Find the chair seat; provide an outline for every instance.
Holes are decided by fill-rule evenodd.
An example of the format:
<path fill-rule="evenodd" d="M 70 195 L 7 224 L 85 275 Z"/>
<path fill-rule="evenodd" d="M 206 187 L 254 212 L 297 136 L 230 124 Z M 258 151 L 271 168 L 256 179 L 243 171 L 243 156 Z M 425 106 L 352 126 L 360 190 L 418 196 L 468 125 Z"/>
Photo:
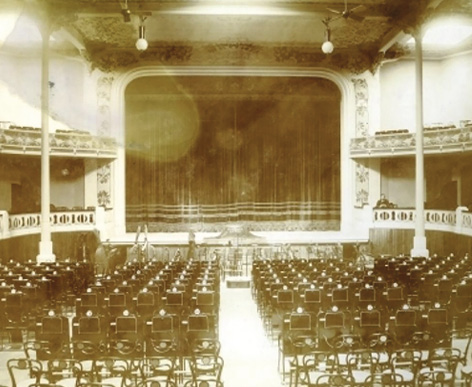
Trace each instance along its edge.
<path fill-rule="evenodd" d="M 108 384 L 115 386 L 116 387 L 121 387 L 123 382 L 123 378 L 121 377 L 112 377 L 110 378 L 102 379 L 101 383 Z"/>
<path fill-rule="evenodd" d="M 408 383 L 413 381 L 414 380 L 414 376 L 413 372 L 410 371 L 405 369 L 397 368 L 395 369 L 395 373 L 400 374 L 403 379 L 404 382 Z M 392 370 L 388 369 L 389 370 L 385 370 L 382 374 L 391 374 L 392 372 Z"/>
<path fill-rule="evenodd" d="M 340 367 L 346 367 L 347 365 L 347 353 L 340 353 L 336 356 L 338 356 L 338 363 Z"/>
<path fill-rule="evenodd" d="M 28 387 L 33 384 L 38 383 L 35 378 L 32 379 L 28 379 L 20 381 L 17 383 L 17 387 Z M 48 384 L 50 383 L 47 379 L 41 378 L 39 381 L 40 384 Z"/>
<path fill-rule="evenodd" d="M 352 370 L 351 373 L 351 375 L 354 379 L 355 383 L 360 384 L 364 384 L 371 374 L 369 371 L 363 370 Z M 347 373 L 344 374 L 347 375 Z"/>
<path fill-rule="evenodd" d="M 308 373 L 309 375 L 309 379 L 311 383 L 315 383 L 320 377 L 327 374 L 327 372 L 322 370 L 312 370 Z"/>
<path fill-rule="evenodd" d="M 448 381 L 452 380 L 453 376 L 452 372 L 444 368 L 438 367 L 424 367 L 426 368 L 422 368 L 419 372 L 419 375 L 425 375 L 435 373 L 443 373 L 443 379 L 444 381 Z"/>
<path fill-rule="evenodd" d="M 55 383 L 63 387 L 75 387 L 79 384 L 86 383 L 87 381 L 88 380 L 84 379 L 83 378 L 78 381 L 77 382 L 77 378 L 67 378 L 59 380 Z"/>
<path fill-rule="evenodd" d="M 379 352 L 381 353 L 378 353 L 379 358 L 378 359 L 378 363 L 380 366 L 384 366 L 389 364 L 390 362 L 390 358 L 388 353 L 384 352 Z"/>
<path fill-rule="evenodd" d="M 472 365 L 468 365 L 461 368 L 461 373 L 464 375 L 472 375 Z"/>

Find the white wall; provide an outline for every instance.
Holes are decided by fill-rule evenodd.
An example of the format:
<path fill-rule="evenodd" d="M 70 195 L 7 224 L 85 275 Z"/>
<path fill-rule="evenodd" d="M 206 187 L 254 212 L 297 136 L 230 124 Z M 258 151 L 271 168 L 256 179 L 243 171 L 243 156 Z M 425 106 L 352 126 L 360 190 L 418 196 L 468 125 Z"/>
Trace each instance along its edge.
<path fill-rule="evenodd" d="M 0 181 L 0 210 L 10 211 L 11 209 L 11 183 L 8 181 Z"/>
<path fill-rule="evenodd" d="M 56 206 L 64 206 L 70 208 L 77 206 L 84 206 L 84 180 L 83 176 L 73 180 L 51 180 L 51 194 L 50 192 L 51 203 Z"/>
<path fill-rule="evenodd" d="M 380 126 L 380 130 L 403 129 L 407 129 L 411 132 L 415 132 L 415 114 L 416 108 L 415 95 L 415 63 L 411 60 L 400 60 L 395 62 L 391 62 L 383 65 L 380 71 L 380 109 L 381 113 Z M 425 124 L 437 122 L 442 122 L 444 113 L 441 108 L 441 97 L 443 92 L 442 81 L 442 69 L 441 62 L 426 62 L 423 67 L 423 88 L 424 120 Z"/>
<path fill-rule="evenodd" d="M 472 90 L 469 86 L 472 80 L 472 53 L 434 61 L 425 60 L 423 65 L 424 115 L 424 122 L 425 126 L 436 123 L 460 125 L 460 120 L 472 120 Z M 413 60 L 401 60 L 383 64 L 379 74 L 380 88 L 380 130 L 399 129 L 407 129 L 411 132 L 415 132 L 415 64 Z M 415 205 L 414 192 L 415 188 L 414 161 L 407 159 L 395 159 L 390 163 L 382 163 L 381 191 L 386 194 L 389 199 L 400 207 L 411 207 Z M 425 198 L 426 202 L 434 198 Z"/>
<path fill-rule="evenodd" d="M 447 119 L 445 116 L 444 120 L 451 121 L 458 126 L 461 120 L 472 120 L 472 89 L 471 85 L 472 79 L 472 51 L 466 55 L 462 55 L 450 58 L 442 62 L 442 80 L 443 84 L 442 91 L 442 102 L 441 111 L 447 112 Z"/>
<path fill-rule="evenodd" d="M 415 166 L 413 158 L 394 158 L 389 160 L 383 160 L 381 164 L 381 170 L 382 174 L 381 179 L 381 190 L 391 202 L 399 207 L 415 207 Z"/>
<path fill-rule="evenodd" d="M 428 125 L 436 123 L 452 123 L 459 127 L 459 120 L 472 119 L 472 89 L 468 86 L 472 79 L 472 53 L 435 61 L 424 60 L 423 71 L 424 125 Z M 398 129 L 408 129 L 412 132 L 416 131 L 415 124 L 415 62 L 411 60 L 400 60 L 382 65 L 380 72 L 380 111 L 381 117 L 380 124 L 381 130 Z"/>
<path fill-rule="evenodd" d="M 90 82 L 91 75 L 87 66 L 80 60 L 75 59 L 53 58 L 50 64 L 50 131 L 53 132 L 57 129 L 73 129 L 86 130 L 96 134 L 96 116 L 97 112 L 95 83 Z M 18 57 L 2 54 L 0 50 L 0 99 L 2 103 L 2 109 L 0 109 L 0 121 L 9 121 L 19 126 L 41 127 L 41 58 L 27 57 Z"/>

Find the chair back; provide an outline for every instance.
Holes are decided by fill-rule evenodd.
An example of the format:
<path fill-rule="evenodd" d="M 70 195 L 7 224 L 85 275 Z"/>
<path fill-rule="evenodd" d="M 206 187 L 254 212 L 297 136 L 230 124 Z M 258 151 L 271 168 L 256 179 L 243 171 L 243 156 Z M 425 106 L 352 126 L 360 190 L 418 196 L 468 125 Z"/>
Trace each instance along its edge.
<path fill-rule="evenodd" d="M 24 385 L 29 381 L 33 384 L 35 383 L 48 382 L 44 377 L 44 372 L 42 364 L 39 360 L 28 358 L 12 358 L 7 361 L 7 367 L 11 382 L 11 387 L 17 387 L 20 382 Z"/>

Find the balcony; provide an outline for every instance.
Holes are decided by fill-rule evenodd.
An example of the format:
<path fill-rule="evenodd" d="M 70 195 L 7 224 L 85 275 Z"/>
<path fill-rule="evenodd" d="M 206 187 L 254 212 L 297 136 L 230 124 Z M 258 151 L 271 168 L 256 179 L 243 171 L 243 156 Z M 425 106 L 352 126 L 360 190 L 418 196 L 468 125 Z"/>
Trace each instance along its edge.
<path fill-rule="evenodd" d="M 84 131 L 70 130 L 59 130 L 54 133 L 49 133 L 50 156 L 62 156 L 92 158 L 117 158 L 117 146 L 116 141 L 112 138 L 106 137 L 94 136 Z M 0 154 L 41 155 L 41 128 L 10 126 L 7 128 L 0 128 Z"/>
<path fill-rule="evenodd" d="M 415 155 L 416 133 L 411 133 L 400 130 L 398 131 L 390 131 L 372 136 L 351 139 L 350 146 L 350 158 L 356 158 L 383 157 Z M 425 128 L 424 133 L 424 154 L 455 153 L 472 150 L 472 126 L 465 126 L 460 128 Z"/>
<path fill-rule="evenodd" d="M 50 212 L 51 232 L 71 232 L 78 231 L 80 232 L 97 230 L 101 231 L 105 229 L 107 213 L 103 207 L 91 209 Z M 36 234 L 41 232 L 41 213 L 35 213 L 18 214 L 12 215 L 5 211 L 0 211 L 0 239 L 7 239 L 13 237 Z"/>
<path fill-rule="evenodd" d="M 425 210 L 425 229 L 438 231 L 449 232 L 463 235 L 472 236 L 472 213 L 467 211 L 466 207 L 460 207 L 455 211 L 431 210 Z M 396 229 L 415 229 L 416 213 L 415 209 L 401 208 L 394 208 L 392 209 L 373 209 L 373 223 L 372 227 L 375 229 L 381 228 Z"/>

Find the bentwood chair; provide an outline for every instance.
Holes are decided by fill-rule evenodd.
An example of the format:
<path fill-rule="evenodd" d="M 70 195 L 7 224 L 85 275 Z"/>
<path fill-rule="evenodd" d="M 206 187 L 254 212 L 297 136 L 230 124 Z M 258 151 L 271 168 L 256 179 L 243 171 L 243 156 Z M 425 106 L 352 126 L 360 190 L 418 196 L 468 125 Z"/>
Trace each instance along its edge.
<path fill-rule="evenodd" d="M 369 349 L 362 349 L 348 352 L 346 356 L 347 370 L 347 374 L 353 378 L 353 386 L 361 386 L 366 387 L 373 386 L 373 381 L 370 376 L 376 374 L 378 365 L 379 357 L 377 354 Z"/>
<path fill-rule="evenodd" d="M 33 359 L 25 358 L 12 358 L 7 361 L 7 367 L 11 382 L 11 387 L 26 387 L 31 384 L 38 383 L 49 383 L 48 379 L 44 376 L 44 370 L 41 362 L 37 360 Z"/>
<path fill-rule="evenodd" d="M 369 336 L 364 342 L 368 348 L 378 354 L 378 368 L 380 372 L 386 369 L 390 366 L 391 355 L 394 349 L 394 339 L 390 333 L 386 332 L 380 333 L 375 333 Z"/>
<path fill-rule="evenodd" d="M 296 379 L 299 374 L 299 367 L 302 367 L 303 356 L 312 352 L 316 350 L 318 342 L 317 338 L 314 334 L 312 335 L 301 335 L 293 336 L 289 337 L 291 349 L 293 350 L 291 358 L 288 364 L 290 365 L 289 374 L 289 386 L 291 387 L 295 381 L 296 384 Z M 282 359 L 279 358 L 279 362 L 281 361 L 285 362 L 285 356 L 283 356 Z M 285 363 L 282 369 L 285 373 Z M 282 376 L 285 377 L 285 374 Z"/>
<path fill-rule="evenodd" d="M 392 372 L 390 373 L 384 373 L 379 376 L 378 380 L 381 386 L 384 387 L 403 387 L 405 384 L 404 379 L 401 373 L 396 372 Z"/>
<path fill-rule="evenodd" d="M 64 387 L 76 387 L 78 384 L 87 382 L 88 381 L 85 377 L 81 361 L 74 359 L 52 359 L 48 361 L 47 374 L 48 380 Z"/>
<path fill-rule="evenodd" d="M 331 374 L 338 373 L 338 358 L 334 352 L 326 351 L 319 351 L 316 350 L 304 355 L 301 362 L 296 369 L 294 378 L 295 382 L 295 387 L 297 387 L 299 383 L 304 386 L 314 386 L 319 377 L 326 374 Z"/>
<path fill-rule="evenodd" d="M 124 359 L 141 358 L 144 352 L 143 329 L 142 320 L 136 316 L 130 314 L 125 311 L 122 316 L 118 316 L 110 323 L 109 346 L 109 352 L 111 356 L 126 358 Z"/>
<path fill-rule="evenodd" d="M 424 369 L 426 370 L 421 370 L 418 376 L 417 387 L 430 387 L 432 386 L 437 387 L 454 387 L 454 379 L 449 372 L 441 369 Z"/>
<path fill-rule="evenodd" d="M 115 387 L 123 387 L 131 385 L 131 368 L 129 362 L 124 359 L 113 357 L 102 357 L 102 358 L 94 360 L 92 366 L 94 381 L 96 381 L 109 384 Z"/>
<path fill-rule="evenodd" d="M 382 372 L 382 378 L 384 374 L 385 375 L 390 375 L 392 379 L 392 374 L 400 374 L 403 379 L 403 383 L 402 386 L 416 386 L 416 382 L 417 374 L 420 368 L 422 360 L 421 355 L 421 351 L 412 349 L 398 349 L 393 352 L 391 359 L 390 367 Z"/>
<path fill-rule="evenodd" d="M 221 381 L 221 376 L 224 365 L 224 359 L 220 356 L 216 356 L 209 354 L 207 355 L 204 354 L 196 356 L 192 356 L 189 363 L 193 382 L 194 381 L 206 379 Z"/>
<path fill-rule="evenodd" d="M 161 357 L 146 357 L 139 360 L 138 364 L 139 372 L 139 376 L 141 380 L 154 381 L 174 381 L 175 376 L 174 373 L 176 365 L 176 361 L 175 357 Z"/>
<path fill-rule="evenodd" d="M 426 366 L 420 369 L 418 374 L 420 379 L 423 383 L 423 385 L 427 385 L 427 382 L 435 383 L 442 386 L 454 386 L 456 373 L 457 368 L 461 354 L 461 351 L 457 348 L 443 347 L 441 348 L 435 348 L 431 350 Z"/>

